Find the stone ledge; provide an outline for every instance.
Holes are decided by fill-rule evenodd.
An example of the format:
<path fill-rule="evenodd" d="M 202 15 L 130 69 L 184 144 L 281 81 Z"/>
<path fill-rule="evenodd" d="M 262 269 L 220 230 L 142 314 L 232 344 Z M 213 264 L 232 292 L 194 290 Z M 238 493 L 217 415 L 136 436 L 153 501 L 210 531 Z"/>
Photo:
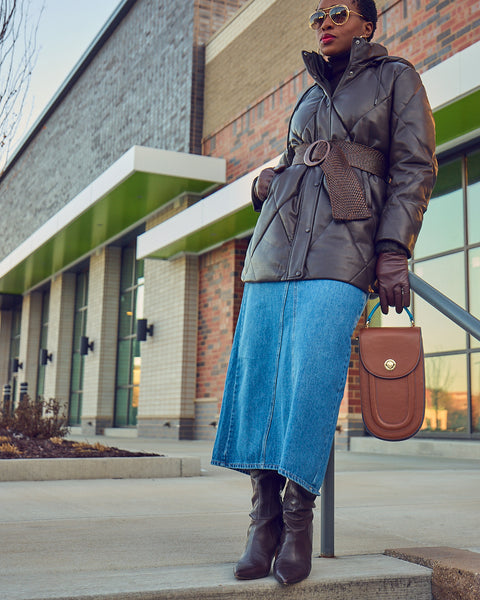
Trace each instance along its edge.
<path fill-rule="evenodd" d="M 392 549 L 384 551 L 386 555 L 417 564 L 432 569 L 432 592 L 434 600 L 478 600 L 480 596 L 480 554 L 475 552 L 447 547 L 422 547 L 420 548 Z"/>
<path fill-rule="evenodd" d="M 0 481 L 34 481 L 57 480 L 104 479 L 126 479 L 130 478 L 141 479 L 200 476 L 200 459 L 195 457 L 176 458 L 172 457 L 111 457 L 107 458 L 64 458 L 42 459 L 0 459 Z"/>

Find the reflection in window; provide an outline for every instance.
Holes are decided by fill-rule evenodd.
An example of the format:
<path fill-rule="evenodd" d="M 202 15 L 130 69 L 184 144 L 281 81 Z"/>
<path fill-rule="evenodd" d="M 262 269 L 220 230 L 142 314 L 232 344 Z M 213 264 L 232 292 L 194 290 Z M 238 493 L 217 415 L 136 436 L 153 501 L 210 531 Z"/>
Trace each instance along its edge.
<path fill-rule="evenodd" d="M 48 349 L 47 343 L 48 339 L 48 330 L 49 308 L 49 299 L 50 295 L 49 291 L 44 291 L 42 297 L 41 331 L 40 336 L 40 344 L 39 349 Z M 38 368 L 37 383 L 36 398 L 43 397 L 45 380 L 46 366 L 39 364 Z"/>
<path fill-rule="evenodd" d="M 465 355 L 451 355 L 426 358 L 425 363 L 426 391 L 426 406 L 425 417 L 422 429 L 427 431 L 469 433 L 468 415 L 467 372 Z"/>
<path fill-rule="evenodd" d="M 462 161 L 458 159 L 453 162 L 442 166 L 440 170 L 436 185 L 415 247 L 415 259 L 461 247 L 464 245 L 464 222 L 462 180 L 461 171 Z"/>
<path fill-rule="evenodd" d="M 474 432 L 480 433 L 480 353 L 473 353 L 471 356 L 471 378 L 472 400 L 472 424 Z"/>
<path fill-rule="evenodd" d="M 458 153 L 458 158 L 440 164 L 437 182 L 415 249 L 411 267 L 420 277 L 478 318 L 480 318 L 480 151 L 477 146 L 476 152 Z M 432 437 L 448 433 L 462 437 L 480 434 L 480 341 L 469 335 L 418 296 L 414 294 L 413 303 L 416 322 L 422 329 L 425 352 L 426 380 L 426 399 L 427 407 L 423 429 L 424 433 L 432 432 Z M 401 325 L 397 316 L 393 317 L 381 318 L 383 324 L 394 326 Z"/>
<path fill-rule="evenodd" d="M 468 156 L 467 162 L 468 184 L 467 192 L 468 220 L 468 240 L 469 244 L 480 243 L 480 151 Z"/>
<path fill-rule="evenodd" d="M 80 340 L 86 333 L 88 302 L 88 293 L 89 273 L 86 271 L 77 274 L 76 280 L 75 301 L 75 308 L 71 370 L 71 376 L 69 404 L 69 425 L 81 425 L 83 395 L 84 365 L 84 357 L 80 353 Z"/>
<path fill-rule="evenodd" d="M 425 352 L 435 352 L 462 349 L 466 346 L 466 334 L 462 329 L 422 299 L 416 294 L 415 299 L 415 318 L 418 325 L 422 327 Z M 460 252 L 423 262 L 416 263 L 414 269 L 416 274 L 446 295 L 460 306 L 465 307 L 465 289 L 464 252 Z"/>
<path fill-rule="evenodd" d="M 480 247 L 469 251 L 469 279 L 470 301 L 470 313 L 479 319 L 480 319 Z M 471 336 L 471 348 L 480 348 L 480 341 Z"/>
<path fill-rule="evenodd" d="M 119 319 L 115 411 L 114 423 L 116 427 L 123 427 L 136 425 L 138 406 L 141 367 L 140 344 L 136 339 L 136 320 L 143 317 L 143 298 L 144 286 L 143 261 L 135 261 L 135 248 L 133 244 L 122 249 L 122 262 Z"/>

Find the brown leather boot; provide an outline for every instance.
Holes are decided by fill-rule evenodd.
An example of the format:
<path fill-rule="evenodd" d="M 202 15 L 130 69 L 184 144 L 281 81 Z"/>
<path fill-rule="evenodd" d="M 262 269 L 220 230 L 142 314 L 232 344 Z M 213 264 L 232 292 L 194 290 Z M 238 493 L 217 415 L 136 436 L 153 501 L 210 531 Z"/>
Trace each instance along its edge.
<path fill-rule="evenodd" d="M 313 509 L 315 505 L 315 496 L 294 482 L 288 481 L 283 502 L 283 518 L 284 524 L 280 546 L 274 566 L 274 575 L 281 584 L 290 584 L 298 582 L 306 578 L 310 574 L 311 568 L 313 533 Z"/>
<path fill-rule="evenodd" d="M 245 551 L 234 569 L 234 576 L 239 579 L 255 579 L 269 576 L 272 560 L 279 545 L 282 528 L 282 503 L 280 494 L 285 484 L 285 478 L 275 471 L 267 470 L 254 470 L 250 472 L 253 491 L 251 521 L 247 535 L 247 541 Z"/>

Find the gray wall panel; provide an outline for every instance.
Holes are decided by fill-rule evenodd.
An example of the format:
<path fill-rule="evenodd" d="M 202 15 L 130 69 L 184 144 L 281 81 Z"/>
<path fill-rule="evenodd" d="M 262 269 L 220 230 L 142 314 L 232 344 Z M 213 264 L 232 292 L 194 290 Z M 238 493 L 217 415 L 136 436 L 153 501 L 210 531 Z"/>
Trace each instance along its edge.
<path fill-rule="evenodd" d="M 0 206 L 2 213 L 0 224 L 0 261 L 104 171 L 134 144 L 178 151 L 189 152 L 193 45 L 193 6 L 192 0 L 138 0 L 132 7 L 57 108 L 0 182 Z"/>

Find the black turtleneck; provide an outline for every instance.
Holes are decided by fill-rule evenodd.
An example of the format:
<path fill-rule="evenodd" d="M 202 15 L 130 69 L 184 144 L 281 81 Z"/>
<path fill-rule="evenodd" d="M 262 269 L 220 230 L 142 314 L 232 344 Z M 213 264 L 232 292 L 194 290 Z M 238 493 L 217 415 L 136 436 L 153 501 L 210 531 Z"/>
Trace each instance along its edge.
<path fill-rule="evenodd" d="M 346 53 L 329 57 L 326 63 L 327 67 L 325 71 L 325 74 L 328 79 L 330 83 L 331 93 L 333 94 L 349 62 L 350 58 L 350 52 Z"/>

